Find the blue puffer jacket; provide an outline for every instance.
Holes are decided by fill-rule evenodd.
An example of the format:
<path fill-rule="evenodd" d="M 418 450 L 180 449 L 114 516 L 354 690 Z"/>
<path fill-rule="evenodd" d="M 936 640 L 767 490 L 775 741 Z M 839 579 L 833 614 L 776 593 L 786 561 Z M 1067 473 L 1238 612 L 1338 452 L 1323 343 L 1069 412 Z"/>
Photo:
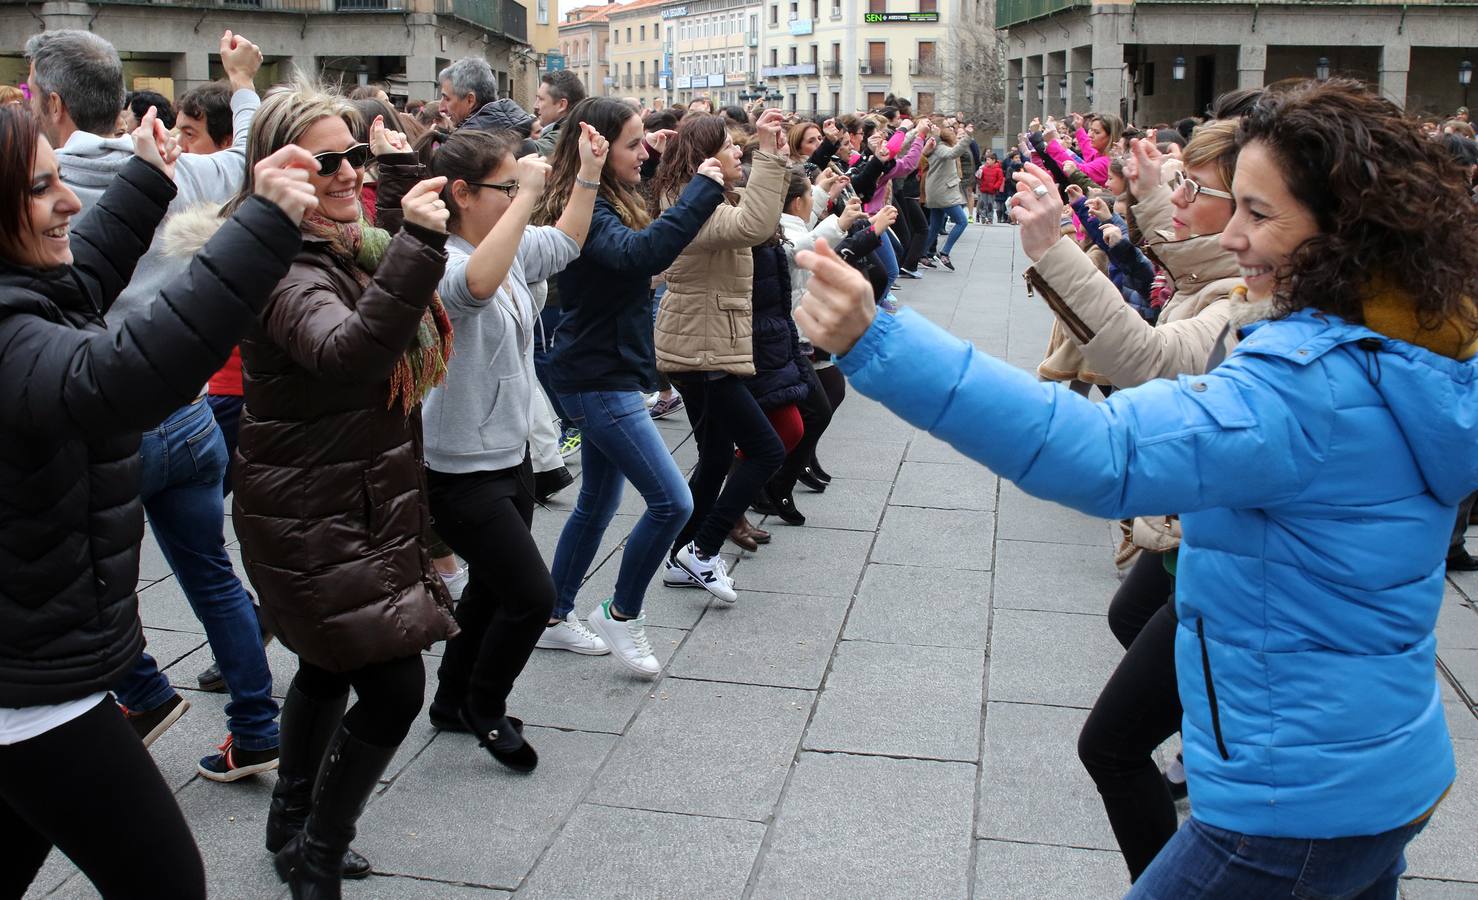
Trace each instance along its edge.
<path fill-rule="evenodd" d="M 839 365 L 860 390 L 1038 496 L 1111 520 L 1171 511 L 1183 513 L 1176 600 L 1180 622 L 1176 650 L 1186 764 L 1197 819 L 1235 832 L 1274 837 L 1331 838 L 1379 833 L 1412 822 L 1432 807 L 1456 776 L 1436 678 L 1434 628 L 1443 592 L 1445 550 L 1459 499 L 1478 486 L 1478 368 L 1309 310 L 1255 329 L 1214 372 L 1122 390 L 1100 405 L 987 356 L 907 310 L 897 316 L 881 316 Z"/>

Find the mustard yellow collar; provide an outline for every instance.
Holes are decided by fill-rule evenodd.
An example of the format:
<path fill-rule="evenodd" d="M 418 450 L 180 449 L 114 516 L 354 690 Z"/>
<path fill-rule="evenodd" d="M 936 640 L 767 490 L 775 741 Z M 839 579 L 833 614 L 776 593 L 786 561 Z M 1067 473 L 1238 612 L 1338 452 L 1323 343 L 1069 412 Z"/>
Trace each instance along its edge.
<path fill-rule="evenodd" d="M 1468 360 L 1478 353 L 1478 336 L 1472 335 L 1454 318 L 1450 318 L 1435 328 L 1424 327 L 1418 318 L 1407 293 L 1377 285 L 1362 305 L 1365 324 L 1370 329 L 1383 335 L 1422 347 L 1438 354 L 1459 360 Z"/>

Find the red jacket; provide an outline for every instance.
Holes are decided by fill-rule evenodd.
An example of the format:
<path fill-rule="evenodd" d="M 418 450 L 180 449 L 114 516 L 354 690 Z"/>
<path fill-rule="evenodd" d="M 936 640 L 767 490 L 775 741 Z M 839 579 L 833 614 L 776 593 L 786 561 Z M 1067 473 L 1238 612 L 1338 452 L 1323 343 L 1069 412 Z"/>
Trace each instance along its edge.
<path fill-rule="evenodd" d="M 998 162 L 988 162 L 982 166 L 979 183 L 980 192 L 993 194 L 1001 192 L 1004 188 L 1005 182 L 1002 167 Z"/>

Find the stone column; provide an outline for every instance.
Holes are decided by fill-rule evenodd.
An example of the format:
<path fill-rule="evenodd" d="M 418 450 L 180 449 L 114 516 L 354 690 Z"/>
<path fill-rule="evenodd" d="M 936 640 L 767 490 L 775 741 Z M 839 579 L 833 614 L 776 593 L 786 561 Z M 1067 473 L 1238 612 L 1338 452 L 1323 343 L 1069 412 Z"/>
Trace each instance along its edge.
<path fill-rule="evenodd" d="M 1410 45 L 1387 43 L 1382 47 L 1379 76 L 1379 89 L 1382 95 L 1404 109 L 1407 103 L 1408 81 L 1410 66 Z"/>
<path fill-rule="evenodd" d="M 1092 107 L 1094 111 L 1118 115 L 1122 115 L 1124 51 L 1116 39 L 1118 23 L 1115 18 L 1119 13 L 1112 7 L 1104 6 L 1095 8 L 1091 18 L 1093 41 L 1091 48 L 1091 61 L 1094 93 Z"/>
<path fill-rule="evenodd" d="M 419 54 L 405 57 L 406 66 L 407 92 L 409 99 L 435 100 L 439 95 L 439 85 L 437 81 L 437 73 L 436 58 L 429 53 Z"/>
<path fill-rule="evenodd" d="M 1077 112 L 1086 114 L 1094 110 L 1094 104 L 1087 99 L 1087 79 L 1092 73 L 1092 60 L 1091 47 L 1078 47 L 1068 50 L 1067 76 L 1069 84 L 1069 96 L 1066 112 Z"/>
<path fill-rule="evenodd" d="M 1014 140 L 1015 135 L 1024 130 L 1025 124 L 1023 102 L 1017 98 L 1017 87 L 1020 83 L 1024 73 L 1024 58 L 1008 59 L 1005 89 L 1005 121 L 1003 126 L 1008 148 Z"/>
<path fill-rule="evenodd" d="M 1061 95 L 1060 83 L 1066 74 L 1066 51 L 1058 51 L 1045 54 L 1045 66 L 1044 107 L 1050 115 L 1060 119 L 1066 115 L 1067 102 Z"/>
<path fill-rule="evenodd" d="M 1267 50 L 1266 45 L 1242 44 L 1238 52 L 1238 89 L 1258 88 L 1264 86 Z"/>
<path fill-rule="evenodd" d="M 1043 101 L 1038 99 L 1038 90 L 1043 74 L 1045 62 L 1045 55 L 1026 56 L 1024 71 L 1023 111 L 1022 116 L 1023 130 L 1033 118 L 1044 118 Z"/>
<path fill-rule="evenodd" d="M 174 55 L 171 62 L 171 76 L 175 84 L 176 99 L 194 87 L 210 82 L 210 53 L 204 49 L 192 49 L 180 54 Z"/>

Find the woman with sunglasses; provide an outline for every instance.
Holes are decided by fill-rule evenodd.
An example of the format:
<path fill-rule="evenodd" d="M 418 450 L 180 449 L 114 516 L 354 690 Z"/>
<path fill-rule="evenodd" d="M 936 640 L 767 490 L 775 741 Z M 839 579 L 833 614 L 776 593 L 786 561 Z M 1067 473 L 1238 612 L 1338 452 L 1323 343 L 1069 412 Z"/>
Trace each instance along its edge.
<path fill-rule="evenodd" d="M 539 757 L 523 736 L 521 720 L 507 716 L 506 698 L 545 630 L 554 605 L 554 584 L 530 531 L 535 502 L 529 444 L 537 387 L 533 365 L 533 338 L 538 312 L 530 284 L 551 278 L 578 257 L 586 237 L 609 144 L 587 123 L 577 128 L 581 163 L 575 188 L 555 226 L 529 226 L 529 220 L 543 192 L 550 167 L 536 154 L 515 158 L 519 145 L 513 138 L 472 130 L 422 141 L 420 166 L 411 156 L 387 155 L 401 142 L 391 133 L 379 158 L 382 194 L 399 195 L 427 171 L 446 181 L 442 193 L 450 211 L 447 267 L 438 289 L 454 327 L 454 349 L 445 384 L 429 393 L 423 411 L 429 505 L 440 535 L 468 563 L 469 581 L 455 612 L 462 633 L 448 642 L 439 670 L 437 691 L 428 714 L 438 729 L 471 733 L 497 761 L 521 773 L 534 770 Z M 566 628 L 581 639 L 577 651 L 590 654 L 608 653 L 607 646 L 576 621 Z"/>
<path fill-rule="evenodd" d="M 259 594 L 265 623 L 298 658 L 298 669 L 282 706 L 280 767 L 267 822 L 267 846 L 294 897 L 338 897 L 340 877 L 358 817 L 421 708 L 424 688 L 423 650 L 457 632 L 444 582 L 434 571 L 422 538 L 429 524 L 422 464 L 420 401 L 445 375 L 452 329 L 435 293 L 445 265 L 447 207 L 438 195 L 444 179 L 422 181 L 397 199 L 380 190 L 378 222 L 388 227 L 405 223 L 395 237 L 364 222 L 359 190 L 371 149 L 351 133 L 357 112 L 343 98 L 303 82 L 271 92 L 260 108 L 247 146 L 249 163 L 291 144 L 308 150 L 318 167 L 309 177 L 319 206 L 302 221 L 303 250 L 277 286 L 257 326 L 243 342 L 244 398 L 234 490 L 234 519 L 247 573 Z M 254 189 L 250 174 L 240 196 L 225 207 L 231 211 Z M 350 687 L 358 701 L 345 712 Z"/>
<path fill-rule="evenodd" d="M 1143 252 L 1162 269 L 1175 288 L 1154 325 L 1149 324 L 1073 241 L 1058 241 L 1027 272 L 1028 283 L 1048 302 L 1070 338 L 1038 370 L 1053 381 L 1051 369 L 1070 369 L 1074 377 L 1096 372 L 1117 388 L 1133 387 L 1156 379 L 1204 373 L 1214 366 L 1236 341 L 1236 324 L 1264 318 L 1267 304 L 1248 305 L 1236 259 L 1218 243 L 1235 210 L 1228 191 L 1238 155 L 1235 119 L 1202 126 L 1185 149 L 1182 169 L 1167 167 L 1150 140 L 1134 141 L 1134 161 L 1125 170 L 1138 201 L 1130 212 L 1148 240 Z M 1137 556 L 1108 608 L 1109 627 L 1127 652 L 1098 698 L 1080 734 L 1078 755 L 1097 785 L 1132 879 L 1137 878 L 1176 831 L 1177 817 L 1172 792 L 1183 791 L 1184 777 L 1165 779 L 1153 761 L 1153 751 L 1180 728 L 1181 714 L 1174 665 L 1173 561 L 1180 541 L 1178 520 L 1163 515 L 1136 519 L 1119 553 Z"/>

